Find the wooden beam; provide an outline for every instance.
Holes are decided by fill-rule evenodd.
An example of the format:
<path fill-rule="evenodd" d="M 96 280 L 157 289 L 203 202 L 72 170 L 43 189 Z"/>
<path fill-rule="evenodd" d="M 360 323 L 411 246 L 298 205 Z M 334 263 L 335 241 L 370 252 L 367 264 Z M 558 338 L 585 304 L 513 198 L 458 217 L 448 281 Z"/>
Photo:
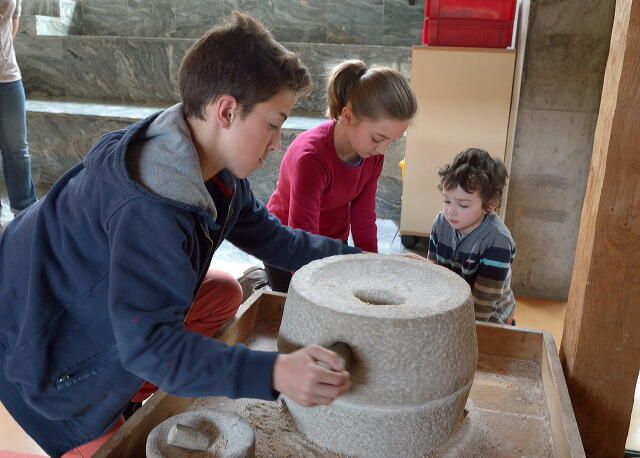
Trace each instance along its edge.
<path fill-rule="evenodd" d="M 590 173 L 584 202 L 560 355 L 577 421 L 587 456 L 623 457 L 640 362 L 640 83 L 640 0 L 617 0 L 611 43 L 594 142 Z"/>

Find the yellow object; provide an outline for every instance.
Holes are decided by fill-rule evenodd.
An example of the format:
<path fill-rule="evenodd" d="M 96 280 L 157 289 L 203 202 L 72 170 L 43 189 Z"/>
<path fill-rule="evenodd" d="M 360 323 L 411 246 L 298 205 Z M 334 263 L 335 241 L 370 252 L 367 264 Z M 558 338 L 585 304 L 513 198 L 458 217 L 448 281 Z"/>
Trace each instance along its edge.
<path fill-rule="evenodd" d="M 405 171 L 405 159 L 403 158 L 400 162 L 399 160 L 399 164 L 398 164 L 401 169 L 401 175 L 402 181 L 404 181 Z"/>

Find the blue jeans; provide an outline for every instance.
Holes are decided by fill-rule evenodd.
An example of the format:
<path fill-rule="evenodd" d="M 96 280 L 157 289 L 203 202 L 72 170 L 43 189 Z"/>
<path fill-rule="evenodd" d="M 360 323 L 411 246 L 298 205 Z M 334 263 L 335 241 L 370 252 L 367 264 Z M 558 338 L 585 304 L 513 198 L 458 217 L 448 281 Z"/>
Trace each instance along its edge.
<path fill-rule="evenodd" d="M 31 171 L 31 160 L 28 148 L 27 137 L 25 103 L 25 94 L 22 80 L 6 83 L 0 83 L 0 153 L 2 157 L 3 171 L 11 208 L 15 212 L 23 210 L 36 201 L 35 191 Z"/>

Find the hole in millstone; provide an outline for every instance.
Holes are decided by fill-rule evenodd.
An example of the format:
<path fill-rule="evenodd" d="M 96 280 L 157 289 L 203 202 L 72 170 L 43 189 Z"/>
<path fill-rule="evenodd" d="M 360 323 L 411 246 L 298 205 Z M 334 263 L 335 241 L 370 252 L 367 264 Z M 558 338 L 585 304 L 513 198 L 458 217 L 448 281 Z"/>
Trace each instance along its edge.
<path fill-rule="evenodd" d="M 362 302 L 373 305 L 399 305 L 405 303 L 405 298 L 389 290 L 379 289 L 359 289 L 354 292 L 354 296 Z"/>

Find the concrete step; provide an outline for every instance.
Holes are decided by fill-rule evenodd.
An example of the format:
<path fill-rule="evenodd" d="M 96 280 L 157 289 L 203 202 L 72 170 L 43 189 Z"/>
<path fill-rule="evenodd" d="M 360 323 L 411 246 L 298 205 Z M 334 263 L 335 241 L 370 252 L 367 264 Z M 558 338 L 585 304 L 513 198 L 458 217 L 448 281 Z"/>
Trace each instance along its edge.
<path fill-rule="evenodd" d="M 22 35 L 59 36 L 64 36 L 76 33 L 81 29 L 74 25 L 66 22 L 61 18 L 57 17 L 37 15 L 31 16 L 22 16 L 20 20 L 20 27 L 18 33 Z"/>
<path fill-rule="evenodd" d="M 234 10 L 240 10 L 258 17 L 273 33 L 277 40 L 284 42 L 389 45 L 410 46 L 421 42 L 424 11 L 424 1 L 410 2 L 403 0 L 229 0 L 222 1 L 212 0 L 83 0 L 84 35 L 192 38 L 197 38 Z"/>
<path fill-rule="evenodd" d="M 24 1 L 20 23 L 19 34 L 24 35 L 34 35 L 57 36 L 76 35 L 82 33 L 82 10 L 79 4 L 74 0 L 32 0 L 28 1 Z"/>
<path fill-rule="evenodd" d="M 51 185 L 66 171 L 81 160 L 89 149 L 102 134 L 124 127 L 164 108 L 164 106 L 136 105 L 113 103 L 43 99 L 31 99 L 26 101 L 29 141 L 34 179 L 38 185 Z M 298 134 L 326 120 L 317 114 L 316 116 L 292 116 L 285 122 L 282 137 L 281 151 L 271 154 L 265 166 L 254 173 L 250 178 L 254 192 L 258 198 L 266 201 L 273 191 L 278 177 L 280 164 L 284 151 Z M 406 139 L 402 138 L 391 145 L 386 155 L 385 166 L 379 182 L 377 198 L 378 217 L 399 220 L 401 186 L 398 162 L 404 155 Z"/>
<path fill-rule="evenodd" d="M 61 13 L 61 0 L 22 0 L 22 8 L 21 15 L 24 16 L 40 15 L 45 16 L 60 17 Z"/>
<path fill-rule="evenodd" d="M 195 41 L 190 39 L 71 36 L 36 36 L 22 35 L 16 39 L 15 47 L 28 96 L 32 98 L 53 98 L 119 101 L 125 104 L 153 104 L 164 106 L 178 102 L 177 77 L 180 63 L 186 51 Z M 370 66 L 389 66 L 410 77 L 410 47 L 291 43 L 285 43 L 286 47 L 299 54 L 312 73 L 315 85 L 310 95 L 298 101 L 297 110 L 303 113 L 323 112 L 325 107 L 325 77 L 334 65 L 346 59 L 361 59 Z"/>

